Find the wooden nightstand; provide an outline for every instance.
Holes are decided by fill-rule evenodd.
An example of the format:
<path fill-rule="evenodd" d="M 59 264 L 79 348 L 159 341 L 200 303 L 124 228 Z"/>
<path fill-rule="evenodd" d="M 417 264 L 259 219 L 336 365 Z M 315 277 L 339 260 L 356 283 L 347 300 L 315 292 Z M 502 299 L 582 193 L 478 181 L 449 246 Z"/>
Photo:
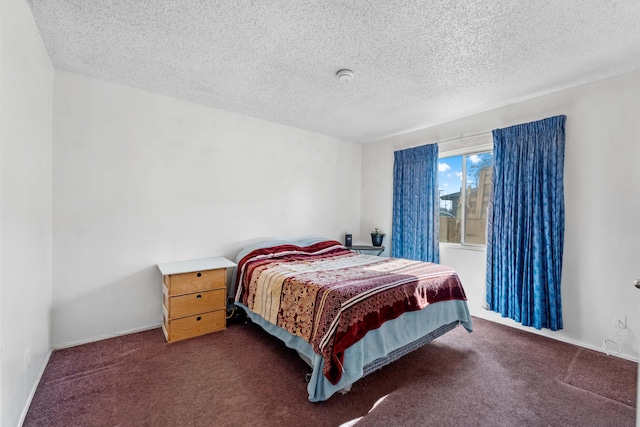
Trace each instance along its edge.
<path fill-rule="evenodd" d="M 159 269 L 163 276 L 163 323 L 162 328 L 166 339 L 169 343 L 225 329 L 226 325 L 226 269 L 237 265 L 224 257 L 217 257 L 194 260 L 157 264 Z"/>

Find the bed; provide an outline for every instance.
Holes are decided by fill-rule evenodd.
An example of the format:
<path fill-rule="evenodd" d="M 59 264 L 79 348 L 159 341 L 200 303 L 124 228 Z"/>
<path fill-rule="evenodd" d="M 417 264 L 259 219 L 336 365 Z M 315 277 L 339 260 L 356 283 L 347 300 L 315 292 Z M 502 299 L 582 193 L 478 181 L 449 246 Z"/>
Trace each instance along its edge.
<path fill-rule="evenodd" d="M 310 402 L 325 401 L 335 393 L 348 391 L 357 380 L 412 351 L 460 325 L 471 333 L 472 324 L 463 287 L 455 271 L 442 265 L 396 258 L 390 258 L 354 253 L 337 241 L 320 238 L 308 238 L 295 241 L 275 240 L 256 243 L 245 248 L 237 254 L 233 280 L 235 291 L 235 305 L 243 310 L 252 321 L 296 351 L 311 367 L 307 389 Z"/>

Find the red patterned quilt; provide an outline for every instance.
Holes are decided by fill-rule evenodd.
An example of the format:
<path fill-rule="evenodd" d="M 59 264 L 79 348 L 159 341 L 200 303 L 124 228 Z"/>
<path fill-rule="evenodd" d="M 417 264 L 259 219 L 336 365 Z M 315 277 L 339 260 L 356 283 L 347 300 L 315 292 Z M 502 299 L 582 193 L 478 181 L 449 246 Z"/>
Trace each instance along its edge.
<path fill-rule="evenodd" d="M 254 250 L 239 261 L 236 282 L 236 300 L 268 321 L 309 342 L 316 353 L 322 355 L 325 361 L 323 374 L 335 385 L 341 377 L 345 350 L 363 337 L 369 331 L 406 312 L 420 310 L 432 303 L 454 299 L 467 300 L 456 271 L 443 265 L 397 258 L 381 258 L 376 256 L 356 254 L 336 241 L 323 241 L 309 246 L 282 245 Z"/>

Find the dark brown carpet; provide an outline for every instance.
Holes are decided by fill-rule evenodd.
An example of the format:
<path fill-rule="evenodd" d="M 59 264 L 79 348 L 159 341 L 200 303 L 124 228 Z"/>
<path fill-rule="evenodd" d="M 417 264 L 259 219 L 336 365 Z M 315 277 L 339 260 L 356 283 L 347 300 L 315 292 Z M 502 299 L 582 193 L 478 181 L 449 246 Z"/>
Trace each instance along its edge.
<path fill-rule="evenodd" d="M 160 329 L 129 335 L 54 352 L 35 395 L 24 424 L 30 426 L 335 426 L 360 417 L 359 426 L 634 426 L 637 364 L 480 319 L 474 318 L 474 332 L 470 334 L 459 328 L 356 383 L 347 395 L 336 394 L 324 403 L 308 403 L 304 376 L 308 369 L 295 353 L 253 324 L 232 324 L 224 331 L 168 345 Z M 381 398 L 379 405 L 370 409 Z"/>

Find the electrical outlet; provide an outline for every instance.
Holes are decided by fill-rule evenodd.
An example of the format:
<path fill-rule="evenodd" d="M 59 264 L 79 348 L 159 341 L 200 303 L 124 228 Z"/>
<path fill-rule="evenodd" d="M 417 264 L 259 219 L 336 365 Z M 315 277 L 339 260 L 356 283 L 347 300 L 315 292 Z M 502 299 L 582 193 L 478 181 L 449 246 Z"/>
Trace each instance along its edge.
<path fill-rule="evenodd" d="M 25 352 L 24 357 L 24 368 L 25 372 L 29 370 L 31 361 L 30 352 L 30 351 L 28 348 Z"/>
<path fill-rule="evenodd" d="M 613 316 L 613 326 L 622 329 L 626 329 L 626 315 L 620 314 L 618 314 Z"/>

